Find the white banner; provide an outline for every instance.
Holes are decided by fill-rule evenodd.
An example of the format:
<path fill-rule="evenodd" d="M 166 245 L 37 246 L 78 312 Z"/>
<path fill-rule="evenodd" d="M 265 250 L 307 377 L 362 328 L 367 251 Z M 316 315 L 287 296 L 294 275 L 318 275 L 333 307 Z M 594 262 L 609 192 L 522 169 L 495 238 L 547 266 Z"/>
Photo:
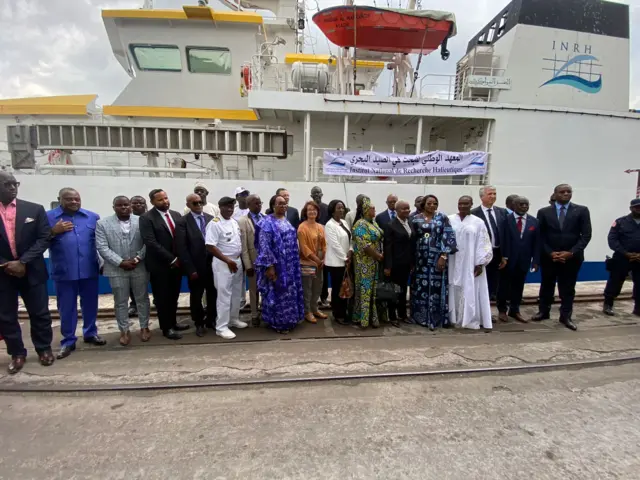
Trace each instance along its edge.
<path fill-rule="evenodd" d="M 387 177 L 408 176 L 445 176 L 468 175 L 485 175 L 487 170 L 488 154 L 482 151 L 460 152 L 436 151 L 414 155 L 368 151 L 345 151 L 333 150 L 324 152 L 323 159 L 323 174 L 328 175 L 357 176 L 383 176 Z"/>

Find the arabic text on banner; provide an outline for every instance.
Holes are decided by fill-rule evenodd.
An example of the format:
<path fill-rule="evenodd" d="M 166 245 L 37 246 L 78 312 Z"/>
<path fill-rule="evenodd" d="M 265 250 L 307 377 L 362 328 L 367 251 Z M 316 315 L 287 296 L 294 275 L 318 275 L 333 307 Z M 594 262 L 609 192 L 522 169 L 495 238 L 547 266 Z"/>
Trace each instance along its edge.
<path fill-rule="evenodd" d="M 348 151 L 330 150 L 323 153 L 323 174 L 328 175 L 357 176 L 446 176 L 469 175 L 482 175 L 486 174 L 488 158 L 488 153 L 480 151 L 462 152 L 435 151 L 414 155 L 368 151 Z"/>

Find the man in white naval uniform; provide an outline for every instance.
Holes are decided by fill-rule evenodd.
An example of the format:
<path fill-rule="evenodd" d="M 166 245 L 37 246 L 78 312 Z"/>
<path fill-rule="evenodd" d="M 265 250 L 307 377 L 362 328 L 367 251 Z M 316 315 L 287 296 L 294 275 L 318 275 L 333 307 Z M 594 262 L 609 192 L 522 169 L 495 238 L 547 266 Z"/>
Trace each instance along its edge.
<path fill-rule="evenodd" d="M 242 245 L 240 229 L 236 220 L 232 218 L 234 210 L 235 199 L 230 197 L 224 197 L 219 200 L 220 215 L 212 220 L 207 226 L 205 243 L 208 251 L 214 256 L 212 267 L 215 286 L 217 290 L 217 307 L 216 334 L 225 339 L 232 339 L 236 336 L 229 328 L 247 328 L 247 324 L 239 320 L 241 294 L 244 275 L 241 260 Z"/>

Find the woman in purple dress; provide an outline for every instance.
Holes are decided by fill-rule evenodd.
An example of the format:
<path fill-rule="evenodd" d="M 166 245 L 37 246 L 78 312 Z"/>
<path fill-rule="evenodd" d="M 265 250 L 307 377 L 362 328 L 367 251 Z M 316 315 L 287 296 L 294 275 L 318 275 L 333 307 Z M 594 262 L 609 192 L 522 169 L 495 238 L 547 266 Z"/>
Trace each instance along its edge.
<path fill-rule="evenodd" d="M 286 218 L 287 202 L 282 196 L 276 196 L 271 199 L 270 205 L 274 212 L 263 219 L 256 226 L 257 258 L 255 262 L 257 277 L 257 286 L 262 299 L 262 320 L 272 328 L 280 333 L 287 333 L 304 319 L 304 305 L 299 252 L 296 228 L 292 226 Z"/>

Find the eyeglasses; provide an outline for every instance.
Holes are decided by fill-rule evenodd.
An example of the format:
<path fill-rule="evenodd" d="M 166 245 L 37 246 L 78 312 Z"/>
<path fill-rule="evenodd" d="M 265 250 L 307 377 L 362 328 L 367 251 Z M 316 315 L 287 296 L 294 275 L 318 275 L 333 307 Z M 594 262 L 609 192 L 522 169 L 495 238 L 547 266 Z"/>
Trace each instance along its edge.
<path fill-rule="evenodd" d="M 192 205 L 197 206 L 204 206 L 205 204 L 204 202 L 200 201 L 199 201 L 192 202 Z"/>
<path fill-rule="evenodd" d="M 2 184 L 5 188 L 16 187 L 16 188 L 20 186 L 20 182 L 14 181 L 7 181 Z"/>

